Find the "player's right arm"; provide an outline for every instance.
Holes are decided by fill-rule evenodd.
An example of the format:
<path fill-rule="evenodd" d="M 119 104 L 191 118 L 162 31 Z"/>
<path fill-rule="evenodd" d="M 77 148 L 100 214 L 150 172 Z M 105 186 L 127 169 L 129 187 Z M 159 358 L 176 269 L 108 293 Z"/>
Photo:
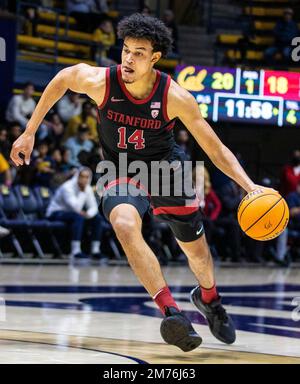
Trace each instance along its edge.
<path fill-rule="evenodd" d="M 35 134 L 39 126 L 48 112 L 53 106 L 66 92 L 69 89 L 75 92 L 88 95 L 92 99 L 99 105 L 101 104 L 105 93 L 105 68 L 94 67 L 81 63 L 61 70 L 49 83 L 45 89 L 29 121 L 23 134 L 14 142 L 10 156 L 15 165 L 23 165 L 24 161 L 18 154 L 22 153 L 26 164 L 29 164 L 30 160 L 30 156 L 34 145 L 34 140 Z"/>

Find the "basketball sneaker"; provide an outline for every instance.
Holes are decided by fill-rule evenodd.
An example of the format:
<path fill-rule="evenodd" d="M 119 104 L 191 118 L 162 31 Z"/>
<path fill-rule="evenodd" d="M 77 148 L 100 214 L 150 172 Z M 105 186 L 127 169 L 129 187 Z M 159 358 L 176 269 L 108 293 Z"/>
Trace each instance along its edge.
<path fill-rule="evenodd" d="M 202 342 L 201 338 L 194 329 L 189 319 L 185 317 L 185 315 L 174 307 L 166 307 L 165 313 L 166 317 L 162 321 L 160 329 L 161 335 L 165 342 L 169 344 L 174 345 L 181 349 L 182 351 L 187 352 L 191 351 L 199 346 Z"/>
<path fill-rule="evenodd" d="M 190 296 L 191 301 L 197 308 L 200 312 L 206 319 L 208 323 L 211 333 L 219 340 L 227 344 L 233 344 L 236 338 L 235 328 L 234 324 L 230 316 L 226 312 L 225 308 L 221 305 L 221 297 L 215 300 L 208 304 L 204 303 L 201 298 L 201 291 L 199 286 L 198 286 L 192 290 Z"/>

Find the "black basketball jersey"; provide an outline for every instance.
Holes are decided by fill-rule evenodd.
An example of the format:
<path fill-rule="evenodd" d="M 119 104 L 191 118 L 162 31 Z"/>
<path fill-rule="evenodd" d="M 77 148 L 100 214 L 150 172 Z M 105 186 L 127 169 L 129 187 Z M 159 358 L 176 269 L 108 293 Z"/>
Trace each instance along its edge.
<path fill-rule="evenodd" d="M 140 160 L 147 162 L 158 160 L 168 159 L 176 147 L 173 131 L 178 118 L 170 120 L 167 115 L 167 96 L 171 80 L 170 76 L 157 70 L 156 73 L 156 80 L 152 92 L 146 99 L 140 100 L 133 98 L 126 88 L 121 75 L 121 66 L 114 66 L 107 69 L 106 76 L 106 90 L 103 102 L 99 107 L 99 113 L 100 121 L 99 132 L 100 140 L 103 150 L 105 159 L 118 162 L 118 153 L 127 153 L 129 161 Z"/>

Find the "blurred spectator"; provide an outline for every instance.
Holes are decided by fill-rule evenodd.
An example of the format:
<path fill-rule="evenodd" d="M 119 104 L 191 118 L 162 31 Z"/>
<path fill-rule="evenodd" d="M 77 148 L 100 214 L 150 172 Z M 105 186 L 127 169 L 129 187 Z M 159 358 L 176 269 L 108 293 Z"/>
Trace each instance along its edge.
<path fill-rule="evenodd" d="M 205 197 L 205 202 L 203 210 L 206 217 L 213 221 L 214 221 L 218 218 L 220 214 L 222 209 L 222 205 L 218 197 L 212 188 L 211 184 L 209 180 L 208 179 L 205 183 L 204 189 Z"/>
<path fill-rule="evenodd" d="M 0 226 L 0 238 L 2 238 L 8 236 L 10 234 L 10 230 L 4 227 Z"/>
<path fill-rule="evenodd" d="M 77 169 L 68 164 L 70 155 L 70 151 L 69 150 L 64 148 L 60 149 L 57 148 L 52 151 L 51 156 L 51 157 L 54 162 L 55 169 L 55 173 L 52 178 L 50 187 L 53 189 L 57 188 L 66 181 L 77 172 Z"/>
<path fill-rule="evenodd" d="M 103 228 L 102 223 L 102 219 L 98 212 L 98 207 L 94 193 L 90 183 L 91 183 L 92 175 L 89 168 L 83 167 L 72 178 L 60 186 L 56 192 L 49 205 L 47 210 L 46 215 L 51 220 L 57 220 L 66 222 L 70 226 L 72 234 L 71 249 L 71 255 L 75 257 L 85 257 L 81 249 L 81 240 L 83 235 L 84 223 L 87 221 L 90 226 L 92 231 L 91 240 L 91 255 L 99 257 L 100 255 L 100 250 Z"/>
<path fill-rule="evenodd" d="M 220 231 L 218 227 L 217 220 L 220 214 L 222 209 L 222 205 L 218 197 L 212 188 L 210 181 L 206 180 L 204 187 L 204 195 L 205 193 L 204 206 L 203 211 L 205 216 L 203 220 L 205 231 L 206 238 L 211 250 L 214 260 L 219 258 L 217 250 L 214 244 L 215 243 L 214 239 L 215 235 Z"/>
<path fill-rule="evenodd" d="M 12 175 L 11 173 L 9 164 L 0 151 L 0 184 L 4 184 L 8 186 L 10 186 L 12 183 Z"/>
<path fill-rule="evenodd" d="M 65 146 L 66 148 L 70 150 L 70 155 L 69 164 L 75 167 L 79 167 L 81 165 L 79 160 L 78 157 L 81 151 L 90 152 L 91 152 L 94 146 L 93 142 L 89 139 L 89 130 L 87 126 L 85 125 L 81 125 L 83 126 L 80 126 L 75 137 L 71 137 L 66 141 Z"/>
<path fill-rule="evenodd" d="M 247 62 L 247 51 L 256 45 L 254 44 L 255 34 L 255 27 L 254 23 L 253 18 L 252 18 L 248 16 L 244 16 L 246 17 L 241 17 L 240 24 L 241 22 L 242 32 L 242 37 L 238 39 L 236 46 L 237 51 L 239 51 L 241 55 L 240 61 L 243 63 Z"/>
<path fill-rule="evenodd" d="M 290 213 L 290 218 L 288 228 L 277 238 L 276 254 L 274 260 L 281 266 L 286 267 L 290 266 L 291 258 L 288 252 L 288 239 L 289 235 L 295 238 L 300 239 L 300 180 L 299 180 L 296 187 L 295 191 L 292 192 L 287 195 L 286 200 L 289 207 Z"/>
<path fill-rule="evenodd" d="M 6 120 L 9 122 L 18 122 L 24 130 L 26 127 L 26 125 L 34 110 L 35 109 L 36 103 L 32 97 L 35 89 L 33 83 L 26 83 L 24 89 L 23 95 L 14 95 L 10 101 L 6 113 Z"/>
<path fill-rule="evenodd" d="M 173 54 L 178 54 L 178 29 L 177 25 L 175 21 L 175 17 L 173 11 L 169 9 L 166 9 L 163 16 L 163 20 L 166 25 L 170 31 L 172 35 L 173 43 Z"/>
<path fill-rule="evenodd" d="M 58 114 L 54 113 L 55 114 L 52 114 L 48 123 L 47 122 L 48 128 L 48 135 L 53 145 L 53 147 L 59 147 L 64 136 L 64 126 Z"/>
<path fill-rule="evenodd" d="M 280 192 L 284 198 L 286 196 L 290 193 L 295 191 L 297 186 L 300 181 L 300 150 L 295 150 L 292 155 L 292 158 L 290 164 L 285 165 L 282 171 L 280 183 Z"/>
<path fill-rule="evenodd" d="M 237 209 L 243 196 L 241 188 L 232 180 L 230 178 L 229 181 L 221 186 L 216 192 L 222 204 L 222 210 L 219 218 L 218 219 L 218 223 L 226 232 L 226 244 L 224 244 L 224 251 L 227 245 L 230 249 L 231 255 L 231 261 L 240 261 L 241 257 L 241 232 L 236 216 Z"/>
<path fill-rule="evenodd" d="M 58 101 L 57 108 L 58 113 L 64 123 L 66 123 L 73 117 L 80 114 L 82 110 L 82 106 L 80 101 L 79 98 L 79 94 L 69 91 L 63 98 Z"/>
<path fill-rule="evenodd" d="M 11 146 L 15 140 L 21 135 L 22 131 L 21 125 L 17 122 L 12 122 L 8 127 L 8 139 Z"/>
<path fill-rule="evenodd" d="M 61 154 L 62 160 L 59 168 L 61 172 L 63 172 L 70 175 L 72 173 L 72 169 L 74 169 L 75 168 L 71 165 L 70 164 L 70 158 L 71 154 L 70 149 L 64 147 L 63 149 L 62 147 Z"/>
<path fill-rule="evenodd" d="M 190 137 L 186 129 L 181 128 L 177 133 L 176 140 L 177 143 L 186 154 L 187 156 L 187 160 L 191 160 L 192 157 L 190 147 Z"/>
<path fill-rule="evenodd" d="M 8 139 L 8 133 L 6 129 L 7 128 L 1 127 L 0 130 L 0 151 L 6 160 L 9 160 L 10 154 L 11 146 Z"/>
<path fill-rule="evenodd" d="M 94 58 L 99 66 L 110 66 L 116 64 L 113 60 L 108 57 L 108 53 L 110 48 L 116 44 L 116 37 L 112 22 L 108 18 L 101 21 L 98 27 L 93 34 L 93 40 L 97 45 L 95 51 Z"/>
<path fill-rule="evenodd" d="M 286 200 L 288 204 L 290 211 L 290 223 L 289 227 L 294 229 L 300 231 L 300 181 L 298 183 L 295 191 L 290 193 L 287 197 Z M 299 233 L 299 238 L 300 236 L 300 232 Z"/>
<path fill-rule="evenodd" d="M 291 59 L 291 51 L 292 49 L 291 42 L 294 37 L 298 36 L 299 30 L 297 24 L 293 19 L 294 11 L 290 8 L 286 8 L 283 13 L 283 18 L 277 22 L 273 32 L 274 40 L 275 38 L 274 46 L 267 48 L 265 52 L 265 57 L 268 62 L 271 63 L 275 55 L 279 52 L 282 54 L 284 61 L 289 62 Z"/>
<path fill-rule="evenodd" d="M 89 139 L 96 141 L 98 140 L 97 122 L 96 118 L 94 114 L 94 109 L 92 104 L 88 101 L 83 103 L 82 110 L 81 114 L 71 118 L 68 124 L 65 134 L 65 138 L 75 137 L 77 133 L 80 126 L 85 125 L 87 126 L 89 135 Z"/>
<path fill-rule="evenodd" d="M 49 147 L 48 142 L 44 141 L 40 142 L 37 148 L 37 154 L 35 158 L 34 157 L 32 163 L 36 172 L 35 179 L 35 184 L 43 186 L 50 187 L 51 180 L 55 171 L 55 162 L 53 158 L 49 154 Z"/>
<path fill-rule="evenodd" d="M 68 11 L 77 21 L 79 29 L 89 32 L 93 31 L 99 22 L 99 16 L 104 13 L 107 13 L 109 9 L 108 8 L 106 0 L 68 0 L 67 7 Z"/>
<path fill-rule="evenodd" d="M 152 14 L 152 12 L 149 6 L 145 4 L 144 4 L 142 8 L 140 9 L 140 13 L 146 16 L 151 16 Z"/>
<path fill-rule="evenodd" d="M 23 33 L 27 35 L 36 36 L 36 29 L 38 20 L 37 17 L 37 8 L 36 8 L 33 6 L 29 6 L 24 9 L 24 11 L 25 21 L 23 27 Z M 34 3 L 33 0 L 32 3 Z"/>
<path fill-rule="evenodd" d="M 220 214 L 222 207 L 222 205 L 217 195 L 213 190 L 211 185 L 210 176 L 206 168 L 201 164 L 197 164 L 193 171 L 193 183 L 195 187 L 196 194 L 200 202 L 200 206 L 204 214 L 203 222 L 205 230 L 206 238 L 211 250 L 212 254 L 215 259 L 219 259 L 218 254 L 214 244 L 214 235 L 219 231 L 217 227 L 216 222 Z"/>

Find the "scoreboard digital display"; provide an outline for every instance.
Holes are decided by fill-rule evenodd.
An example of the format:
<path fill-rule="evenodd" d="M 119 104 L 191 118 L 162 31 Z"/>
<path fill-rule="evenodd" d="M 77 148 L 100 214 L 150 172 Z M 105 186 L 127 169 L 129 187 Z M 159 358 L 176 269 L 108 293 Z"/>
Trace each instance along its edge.
<path fill-rule="evenodd" d="M 267 124 L 281 126 L 300 126 L 300 73 L 281 71 L 257 70 L 243 70 L 239 68 L 235 68 L 190 66 L 178 66 L 176 69 L 176 80 L 178 84 L 192 93 L 197 101 L 203 117 L 214 122 L 228 121 Z"/>

